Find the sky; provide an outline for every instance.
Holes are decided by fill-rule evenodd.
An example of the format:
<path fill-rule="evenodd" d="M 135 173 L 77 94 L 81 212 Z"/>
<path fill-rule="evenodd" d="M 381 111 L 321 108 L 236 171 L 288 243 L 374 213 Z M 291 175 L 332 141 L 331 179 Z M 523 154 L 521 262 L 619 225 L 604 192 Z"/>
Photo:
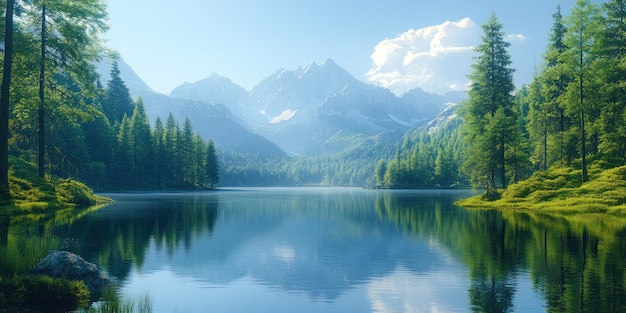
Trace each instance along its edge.
<path fill-rule="evenodd" d="M 556 7 L 560 4 L 564 15 L 568 14 L 575 0 L 429 0 L 319 0 L 313 1 L 275 0 L 104 0 L 108 6 L 110 28 L 105 36 L 108 47 L 116 51 L 153 90 L 166 94 L 183 83 L 198 81 L 214 73 L 228 78 L 248 90 L 279 69 L 293 70 L 306 65 L 332 59 L 359 80 L 388 88 L 399 95 L 415 87 L 438 93 L 465 89 L 472 62 L 473 48 L 480 43 L 481 27 L 494 12 L 502 24 L 515 70 L 515 85 L 529 83 L 535 71 L 541 64 Z"/>

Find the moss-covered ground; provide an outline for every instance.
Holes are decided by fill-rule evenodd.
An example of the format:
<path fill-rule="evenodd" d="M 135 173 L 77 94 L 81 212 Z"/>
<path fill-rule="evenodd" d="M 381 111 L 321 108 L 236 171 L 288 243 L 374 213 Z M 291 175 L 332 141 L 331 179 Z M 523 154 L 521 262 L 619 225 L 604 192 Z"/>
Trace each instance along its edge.
<path fill-rule="evenodd" d="M 626 165 L 617 167 L 609 168 L 601 162 L 596 162 L 589 167 L 589 179 L 583 183 L 581 177 L 581 170 L 569 167 L 553 167 L 544 171 L 537 172 L 528 179 L 509 186 L 506 190 L 500 190 L 502 196 L 497 200 L 491 201 L 485 200 L 481 194 L 458 202 L 459 206 L 471 208 L 514 209 L 523 210 L 529 210 L 570 215 L 585 213 L 605 213 L 622 217 L 626 217 Z"/>
<path fill-rule="evenodd" d="M 44 212 L 55 209 L 78 207 L 86 207 L 100 203 L 110 202 L 110 199 L 95 195 L 89 187 L 75 180 L 62 178 L 42 178 L 38 177 L 38 170 L 34 165 L 22 159 L 9 157 L 9 180 L 11 200 L 0 203 L 0 214 L 9 215 L 20 214 L 37 213 Z"/>

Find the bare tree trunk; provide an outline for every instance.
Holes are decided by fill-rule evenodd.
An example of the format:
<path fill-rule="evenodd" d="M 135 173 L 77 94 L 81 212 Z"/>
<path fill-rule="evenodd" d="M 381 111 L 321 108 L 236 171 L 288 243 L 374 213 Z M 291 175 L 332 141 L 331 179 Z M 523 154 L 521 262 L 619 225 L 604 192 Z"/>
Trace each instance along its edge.
<path fill-rule="evenodd" d="M 2 83 L 0 91 L 0 200 L 9 200 L 10 196 L 8 174 L 8 138 L 9 132 L 8 123 L 9 119 L 10 89 L 13 51 L 13 24 L 14 0 L 7 0 L 6 8 L 5 27 L 5 49 L 3 65 L 3 74 Z"/>
<path fill-rule="evenodd" d="M 45 127 L 44 92 L 45 70 L 45 61 L 46 39 L 45 35 L 46 33 L 46 9 L 43 5 L 41 20 L 42 24 L 41 35 L 41 56 L 40 71 L 39 92 L 40 104 L 38 112 L 39 143 L 38 146 L 38 159 L 39 177 L 43 178 L 45 174 Z"/>

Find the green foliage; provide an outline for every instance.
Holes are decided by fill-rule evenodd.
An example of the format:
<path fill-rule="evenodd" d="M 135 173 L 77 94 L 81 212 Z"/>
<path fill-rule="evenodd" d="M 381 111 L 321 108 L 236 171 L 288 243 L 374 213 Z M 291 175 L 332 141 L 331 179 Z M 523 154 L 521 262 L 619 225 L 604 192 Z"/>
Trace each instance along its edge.
<path fill-rule="evenodd" d="M 42 275 L 38 276 L 23 275 L 19 276 L 0 278 L 0 307 L 2 307 L 4 312 L 64 312 L 86 307 L 89 303 L 89 292 L 83 281 L 69 281 L 65 279 L 51 277 Z"/>
<path fill-rule="evenodd" d="M 216 186 L 220 179 L 219 169 L 219 165 L 217 157 L 217 153 L 213 141 L 209 140 L 207 147 L 206 160 L 206 181 L 209 187 L 212 189 Z"/>
<path fill-rule="evenodd" d="M 514 90 L 511 62 L 508 50 L 510 43 L 504 41 L 503 27 L 493 13 L 490 20 L 482 26 L 483 30 L 482 43 L 475 48 L 477 54 L 470 76 L 471 84 L 468 94 L 468 98 L 461 111 L 463 117 L 465 133 L 464 139 L 467 144 L 465 170 L 469 173 L 476 185 L 493 189 L 497 183 L 505 189 L 508 182 L 507 169 L 511 164 L 511 160 L 507 156 L 507 151 L 515 148 L 519 143 L 517 136 L 517 113 L 515 109 L 512 95 Z"/>
<path fill-rule="evenodd" d="M 378 163 L 375 170 L 376 185 L 381 187 L 385 187 L 385 182 L 384 177 L 387 170 L 387 162 L 385 159 L 381 159 Z"/>
<path fill-rule="evenodd" d="M 111 200 L 103 197 L 95 196 L 90 188 L 81 183 L 71 179 L 59 179 L 55 181 L 45 178 L 39 178 L 36 166 L 18 158 L 10 157 L 10 172 L 9 180 L 10 184 L 11 200 L 10 204 L 18 208 L 21 213 L 36 212 L 42 212 L 53 209 L 70 206 L 86 207 L 98 203 L 103 203 Z"/>
<path fill-rule="evenodd" d="M 126 299 L 128 298 L 121 299 L 115 289 L 107 287 L 103 293 L 102 300 L 95 306 L 86 311 L 88 313 L 149 313 L 153 312 L 153 306 L 152 301 L 149 295 L 145 295 L 137 298 L 138 299 Z"/>
<path fill-rule="evenodd" d="M 465 151 L 466 144 L 460 140 L 461 120 L 457 117 L 452 117 L 445 120 L 435 129 L 419 128 L 409 132 L 405 135 L 403 144 L 395 150 L 395 156 L 388 161 L 383 179 L 384 185 L 391 188 L 450 187 L 467 185 L 467 177 L 461 173 L 459 164 L 463 163 L 463 151 Z"/>
<path fill-rule="evenodd" d="M 396 147 L 396 143 L 402 138 L 400 132 L 387 132 L 344 147 L 338 153 L 314 156 L 275 157 L 269 158 L 257 155 L 248 155 L 232 153 L 222 153 L 221 164 L 221 178 L 224 184 L 234 186 L 240 185 L 255 186 L 370 186 L 377 185 L 374 178 L 375 166 L 381 157 L 386 159 L 391 157 Z M 344 139 L 347 134 L 343 134 Z"/>
<path fill-rule="evenodd" d="M 80 207 L 85 207 L 93 205 L 97 203 L 98 198 L 94 196 L 93 191 L 89 187 L 84 184 L 71 179 L 60 179 L 55 182 L 55 190 L 57 201 L 64 203 L 72 204 L 76 205 Z"/>
<path fill-rule="evenodd" d="M 15 275 L 23 273 L 32 268 L 43 258 L 47 255 L 48 251 L 59 248 L 59 242 L 57 238 L 47 235 L 42 236 L 18 236 L 16 241 L 13 236 L 7 240 L 6 244 L 0 245 L 0 276 L 7 277 L 11 277 Z"/>
<path fill-rule="evenodd" d="M 107 118 L 112 123 L 120 123 L 125 116 L 130 116 L 133 114 L 134 106 L 129 90 L 122 79 L 121 79 L 118 60 L 114 59 L 111 68 L 111 78 L 107 85 L 106 91 L 102 100 L 102 106 L 103 112 Z"/>
<path fill-rule="evenodd" d="M 593 163 L 590 167 L 590 179 L 586 182 L 582 182 L 581 170 L 568 167 L 554 166 L 547 170 L 537 172 L 528 179 L 512 185 L 502 193 L 501 199 L 494 201 L 485 201 L 479 197 L 475 197 L 459 202 L 459 205 L 467 207 L 500 208 L 498 209 L 513 208 L 539 210 L 546 212 L 577 213 L 583 213 L 604 212 L 619 215 L 626 215 L 626 165 L 609 169 L 603 169 Z"/>

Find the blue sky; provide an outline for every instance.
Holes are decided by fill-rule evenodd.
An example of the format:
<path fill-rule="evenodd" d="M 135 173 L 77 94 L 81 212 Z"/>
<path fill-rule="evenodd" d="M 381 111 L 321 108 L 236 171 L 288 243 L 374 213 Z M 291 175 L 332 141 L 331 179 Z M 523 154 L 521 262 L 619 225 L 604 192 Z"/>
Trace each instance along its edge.
<path fill-rule="evenodd" d="M 315 62 L 320 63 L 330 58 L 360 80 L 387 87 L 398 94 L 415 87 L 440 93 L 450 89 L 462 89 L 472 61 L 471 48 L 480 42 L 480 25 L 486 22 L 492 11 L 496 13 L 512 46 L 510 50 L 516 71 L 516 84 L 528 83 L 545 50 L 554 12 L 560 2 L 564 15 L 568 14 L 575 1 L 537 0 L 518 1 L 500 0 L 437 0 L 425 1 L 323 0 L 311 1 L 277 0 L 258 1 L 248 0 L 105 0 L 108 5 L 110 29 L 106 36 L 109 47 L 119 52 L 127 63 L 156 91 L 166 93 L 185 82 L 194 82 L 215 73 L 229 78 L 246 89 L 250 89 L 262 79 L 280 69 L 294 69 Z"/>

